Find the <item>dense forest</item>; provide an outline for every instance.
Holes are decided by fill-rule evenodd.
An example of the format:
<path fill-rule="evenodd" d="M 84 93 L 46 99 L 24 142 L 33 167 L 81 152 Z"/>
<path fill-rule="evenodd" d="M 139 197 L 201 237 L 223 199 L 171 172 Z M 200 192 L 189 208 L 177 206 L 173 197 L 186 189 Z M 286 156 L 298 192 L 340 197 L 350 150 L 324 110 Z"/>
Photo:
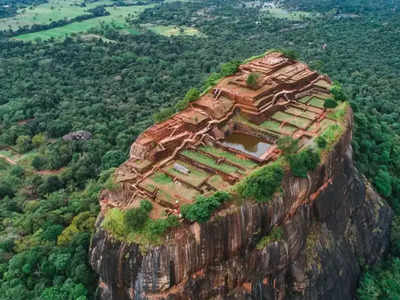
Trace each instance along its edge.
<path fill-rule="evenodd" d="M 400 20 L 396 14 L 396 3 L 391 1 L 335 1 L 287 0 L 288 6 L 321 13 L 298 20 L 275 18 L 256 7 L 242 1 L 205 0 L 192 2 L 168 2 L 145 10 L 139 18 L 131 21 L 133 27 L 148 23 L 164 25 L 182 25 L 194 27 L 201 32 L 200 36 L 162 36 L 146 30 L 137 35 L 127 34 L 106 25 L 93 32 L 106 38 L 89 41 L 74 37 L 59 41 L 27 43 L 5 38 L 0 38 L 0 149 L 10 147 L 23 158 L 21 165 L 12 165 L 0 157 L 0 299 L 94 299 L 96 279 L 88 264 L 87 250 L 98 209 L 98 194 L 103 187 L 110 184 L 109 177 L 113 169 L 127 158 L 129 147 L 138 134 L 153 123 L 152 115 L 161 109 L 174 106 L 191 86 L 201 89 L 210 73 L 219 71 L 222 63 L 245 58 L 265 52 L 269 48 L 292 49 L 313 68 L 325 73 L 342 84 L 355 113 L 354 152 L 358 168 L 387 200 L 399 216 L 400 212 L 400 79 L 399 35 Z M 396 218 L 393 226 L 392 249 L 385 262 L 365 272 L 358 293 L 359 299 L 398 299 L 400 295 L 400 219 Z M 78 130 L 91 132 L 91 138 L 82 140 L 66 140 L 62 136 Z M 358 14 L 351 18 L 338 18 L 338 13 Z"/>

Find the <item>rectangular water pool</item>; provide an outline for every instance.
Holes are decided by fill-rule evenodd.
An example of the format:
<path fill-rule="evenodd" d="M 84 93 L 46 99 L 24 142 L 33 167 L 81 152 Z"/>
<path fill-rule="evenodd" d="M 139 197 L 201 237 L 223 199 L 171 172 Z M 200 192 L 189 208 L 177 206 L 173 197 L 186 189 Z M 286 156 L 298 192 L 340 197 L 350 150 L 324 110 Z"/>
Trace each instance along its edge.
<path fill-rule="evenodd" d="M 235 132 L 228 136 L 222 143 L 224 145 L 252 156 L 259 158 L 271 147 L 271 144 L 265 142 L 254 136 L 242 133 Z"/>

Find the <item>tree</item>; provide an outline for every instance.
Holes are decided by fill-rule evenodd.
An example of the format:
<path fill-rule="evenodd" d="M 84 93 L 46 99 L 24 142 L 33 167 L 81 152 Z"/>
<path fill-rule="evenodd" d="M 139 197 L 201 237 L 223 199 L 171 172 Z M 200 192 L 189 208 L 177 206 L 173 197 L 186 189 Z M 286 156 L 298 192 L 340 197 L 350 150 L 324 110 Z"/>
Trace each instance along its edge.
<path fill-rule="evenodd" d="M 46 169 L 47 164 L 48 162 L 46 158 L 42 156 L 35 156 L 32 161 L 31 164 L 36 170 L 41 170 Z"/>
<path fill-rule="evenodd" d="M 32 148 L 32 144 L 30 136 L 19 136 L 16 141 L 16 146 L 19 152 L 24 153 L 25 153 L 31 150 Z"/>
<path fill-rule="evenodd" d="M 328 109 L 329 108 L 334 108 L 338 106 L 336 105 L 338 105 L 336 101 L 330 98 L 329 98 L 325 100 L 324 104 L 324 108 Z"/>
<path fill-rule="evenodd" d="M 385 197 L 390 197 L 392 193 L 392 179 L 389 173 L 385 170 L 381 169 L 382 170 L 379 170 L 375 178 L 374 182 L 378 192 Z"/>
<path fill-rule="evenodd" d="M 32 139 L 32 143 L 35 148 L 39 148 L 46 143 L 46 138 L 44 134 L 42 133 L 35 135 Z"/>
<path fill-rule="evenodd" d="M 293 138 L 289 136 L 287 136 L 280 138 L 277 142 L 278 149 L 279 148 L 282 152 L 285 157 L 286 156 L 293 154 L 298 150 L 298 140 Z"/>
<path fill-rule="evenodd" d="M 115 167 L 117 167 L 121 164 L 126 160 L 126 155 L 120 150 L 111 150 L 104 154 L 104 155 L 102 159 L 102 163 L 103 169 L 107 169 Z"/>

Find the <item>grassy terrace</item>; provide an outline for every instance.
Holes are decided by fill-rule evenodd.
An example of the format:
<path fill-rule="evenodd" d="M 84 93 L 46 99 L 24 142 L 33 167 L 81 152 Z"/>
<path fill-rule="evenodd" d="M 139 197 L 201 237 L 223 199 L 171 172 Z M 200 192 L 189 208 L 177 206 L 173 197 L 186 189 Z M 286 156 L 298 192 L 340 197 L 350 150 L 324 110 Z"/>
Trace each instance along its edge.
<path fill-rule="evenodd" d="M 309 111 L 305 111 L 292 107 L 291 107 L 284 112 L 287 112 L 293 114 L 300 117 L 305 117 L 311 119 L 313 119 L 317 117 L 317 114 L 313 112 Z"/>
<path fill-rule="evenodd" d="M 224 150 L 222 149 L 210 146 L 202 146 L 204 147 L 200 147 L 200 150 L 211 154 L 217 156 L 225 158 L 230 161 L 230 162 L 235 163 L 248 169 L 251 169 L 257 167 L 256 163 L 250 160 L 243 158 L 242 158 L 235 154 Z"/>
<path fill-rule="evenodd" d="M 196 187 L 200 187 L 203 182 L 209 177 L 208 173 L 202 170 L 184 162 L 180 161 L 176 161 L 176 163 L 185 167 L 190 170 L 190 174 L 184 174 L 175 170 L 173 166 L 173 163 L 169 165 L 163 169 L 165 171 L 172 176 L 173 176 Z"/>
<path fill-rule="evenodd" d="M 304 129 L 312 122 L 310 120 L 298 117 L 295 117 L 293 116 L 280 111 L 278 112 L 276 112 L 272 117 L 272 118 L 281 122 L 286 122 L 297 127 Z"/>
<path fill-rule="evenodd" d="M 189 150 L 185 150 L 180 153 L 180 154 L 195 161 L 217 170 L 221 171 L 228 174 L 232 173 L 236 173 L 239 171 L 236 167 L 223 163 L 219 164 L 213 159 L 201 153 Z"/>
<path fill-rule="evenodd" d="M 266 121 L 259 126 L 262 128 L 264 128 L 268 130 L 276 132 L 281 134 L 281 133 L 285 134 L 290 135 L 296 131 L 297 129 L 297 128 L 288 124 L 285 124 L 285 125 L 281 127 L 281 125 L 282 123 L 272 120 L 268 120 Z"/>
<path fill-rule="evenodd" d="M 306 104 L 310 105 L 320 108 L 324 108 L 324 100 L 319 99 L 315 97 L 314 97 Z"/>
<path fill-rule="evenodd" d="M 213 187 L 217 190 L 222 190 L 227 189 L 230 185 L 226 182 L 223 179 L 220 175 L 215 175 L 211 177 L 210 177 L 207 182 L 209 185 Z"/>
<path fill-rule="evenodd" d="M 159 172 L 151 176 L 148 180 L 149 182 L 153 182 L 154 185 L 159 188 L 158 197 L 166 201 L 173 203 L 178 199 L 191 200 L 195 199 L 196 196 L 201 195 L 198 191 L 185 185 L 181 183 L 176 183 L 167 175 L 163 173 Z"/>

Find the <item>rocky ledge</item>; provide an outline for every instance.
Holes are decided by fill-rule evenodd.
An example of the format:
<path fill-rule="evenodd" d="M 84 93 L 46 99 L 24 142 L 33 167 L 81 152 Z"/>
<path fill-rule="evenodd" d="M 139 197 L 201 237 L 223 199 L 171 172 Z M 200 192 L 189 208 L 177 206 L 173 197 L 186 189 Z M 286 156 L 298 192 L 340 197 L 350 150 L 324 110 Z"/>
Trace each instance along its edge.
<path fill-rule="evenodd" d="M 347 129 L 320 165 L 305 178 L 295 177 L 288 172 L 285 176 L 282 185 L 282 192 L 267 203 L 261 204 L 245 202 L 242 206 L 231 206 L 220 211 L 205 224 L 183 225 L 169 233 L 163 245 L 154 247 L 143 253 L 137 244 L 130 244 L 116 240 L 101 228 L 102 214 L 98 216 L 97 227 L 90 250 L 91 264 L 100 277 L 99 284 L 100 298 L 109 300 L 142 299 L 333 299 L 353 299 L 363 265 L 376 263 L 388 249 L 392 211 L 353 166 L 351 142 L 352 119 L 349 111 Z M 274 237 L 272 233 L 279 226 L 282 234 Z"/>

